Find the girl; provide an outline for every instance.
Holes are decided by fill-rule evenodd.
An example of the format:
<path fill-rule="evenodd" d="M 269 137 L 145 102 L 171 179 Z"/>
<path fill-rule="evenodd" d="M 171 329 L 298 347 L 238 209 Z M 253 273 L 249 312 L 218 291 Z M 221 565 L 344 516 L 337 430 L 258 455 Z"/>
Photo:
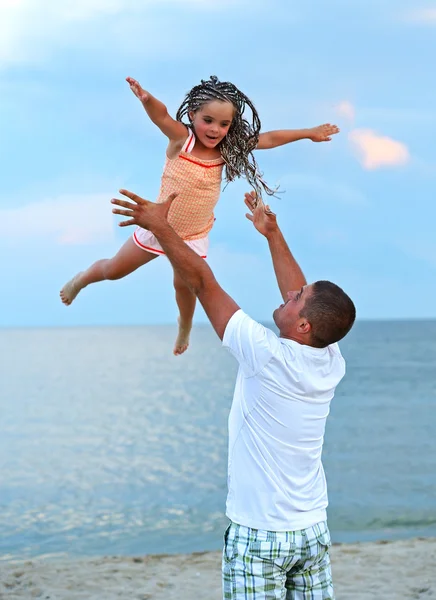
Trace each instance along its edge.
<path fill-rule="evenodd" d="M 268 149 L 302 139 L 309 139 L 315 142 L 330 141 L 332 135 L 339 131 L 336 126 L 327 124 L 305 130 L 282 130 L 260 133 L 260 121 L 256 110 L 250 100 L 233 84 L 220 81 L 213 75 L 208 81 L 203 80 L 187 94 L 174 119 L 168 114 L 166 106 L 142 88 L 137 81 L 129 77 L 127 81 L 133 93 L 138 97 L 152 122 L 167 136 L 169 140 L 158 202 L 164 202 L 172 192 L 178 193 L 170 209 L 168 220 L 174 229 L 190 247 L 205 259 L 208 247 L 208 234 L 214 223 L 213 210 L 219 198 L 223 171 L 228 182 L 243 175 L 259 195 L 262 187 L 269 195 L 273 193 L 261 179 L 252 151 L 256 149 Z M 113 258 L 100 260 L 75 276 L 62 289 L 60 293 L 63 304 L 70 305 L 81 290 L 89 284 L 105 280 L 115 280 L 124 277 L 164 253 L 153 234 L 139 227 Z M 188 347 L 196 299 L 190 290 L 176 274 L 174 280 L 176 299 L 179 310 L 178 333 L 173 352 L 176 356 L 182 354 Z M 244 116 L 244 112 L 247 107 L 251 110 L 251 123 Z M 189 123 L 183 123 L 184 116 L 188 118 Z"/>

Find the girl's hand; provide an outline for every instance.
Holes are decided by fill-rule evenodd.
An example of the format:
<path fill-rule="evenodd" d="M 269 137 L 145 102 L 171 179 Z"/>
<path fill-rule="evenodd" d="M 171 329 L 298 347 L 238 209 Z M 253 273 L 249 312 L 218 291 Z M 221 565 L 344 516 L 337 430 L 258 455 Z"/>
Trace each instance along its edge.
<path fill-rule="evenodd" d="M 336 125 L 332 125 L 328 123 L 309 129 L 309 133 L 308 138 L 314 142 L 320 142 L 331 141 L 331 136 L 337 134 L 340 130 Z"/>
<path fill-rule="evenodd" d="M 147 91 L 143 89 L 139 83 L 134 79 L 130 77 L 127 77 L 126 80 L 129 84 L 130 88 L 135 95 L 142 103 L 146 103 L 149 99 L 149 95 Z"/>

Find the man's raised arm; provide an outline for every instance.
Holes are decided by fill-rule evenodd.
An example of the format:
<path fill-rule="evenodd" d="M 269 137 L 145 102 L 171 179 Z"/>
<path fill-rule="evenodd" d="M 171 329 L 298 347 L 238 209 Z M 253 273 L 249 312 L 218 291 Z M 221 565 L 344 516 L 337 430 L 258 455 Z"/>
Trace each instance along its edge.
<path fill-rule="evenodd" d="M 245 194 L 245 203 L 251 212 L 246 215 L 248 219 L 252 221 L 256 229 L 267 239 L 272 259 L 274 269 L 278 285 L 283 299 L 287 300 L 287 292 L 297 290 L 307 284 L 307 282 L 301 269 L 292 254 L 285 240 L 277 222 L 275 214 L 270 211 L 268 206 L 264 206 L 262 202 L 256 202 L 256 196 L 254 191 L 250 194 Z"/>
<path fill-rule="evenodd" d="M 131 199 L 133 203 L 113 198 L 112 203 L 125 209 L 113 209 L 114 213 L 129 217 L 130 219 L 119 224 L 122 226 L 137 225 L 150 230 L 155 234 L 174 269 L 197 296 L 218 336 L 222 339 L 228 322 L 233 315 L 239 308 L 235 301 L 222 289 L 216 280 L 212 271 L 205 261 L 183 242 L 168 223 L 166 218 L 172 201 L 178 194 L 172 194 L 165 203 L 157 204 L 145 200 L 126 190 L 120 190 L 121 194 Z"/>

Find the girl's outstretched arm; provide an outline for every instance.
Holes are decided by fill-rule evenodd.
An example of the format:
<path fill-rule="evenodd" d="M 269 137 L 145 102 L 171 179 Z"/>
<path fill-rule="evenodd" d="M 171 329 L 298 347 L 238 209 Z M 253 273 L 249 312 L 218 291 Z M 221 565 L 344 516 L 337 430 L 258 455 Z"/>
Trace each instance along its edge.
<path fill-rule="evenodd" d="M 336 125 L 332 125 L 328 123 L 313 128 L 296 130 L 278 130 L 266 132 L 259 135 L 259 141 L 256 149 L 268 149 L 277 147 L 286 144 L 304 139 L 308 139 L 314 142 L 318 142 L 331 141 L 331 136 L 337 134 L 340 130 Z"/>
<path fill-rule="evenodd" d="M 139 83 L 131 77 L 127 77 L 126 80 L 135 96 L 139 99 L 152 122 L 172 141 L 180 142 L 185 140 L 188 134 L 186 126 L 172 118 L 169 114 L 165 105 L 147 91 L 143 89 Z"/>

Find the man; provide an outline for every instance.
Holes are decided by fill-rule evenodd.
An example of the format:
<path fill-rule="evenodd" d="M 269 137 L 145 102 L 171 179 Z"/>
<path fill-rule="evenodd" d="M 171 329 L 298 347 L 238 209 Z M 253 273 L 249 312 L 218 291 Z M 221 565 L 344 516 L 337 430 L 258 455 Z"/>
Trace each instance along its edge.
<path fill-rule="evenodd" d="M 321 458 L 326 419 L 335 388 L 345 373 L 345 364 L 336 342 L 349 333 L 355 318 L 355 307 L 350 298 L 335 284 L 323 280 L 308 285 L 281 232 L 274 214 L 251 194 L 246 194 L 245 201 L 251 213 L 246 215 L 267 239 L 279 288 L 284 301 L 272 314 L 280 333 L 279 337 L 246 315 L 217 282 L 209 266 L 182 241 L 168 224 L 166 217 L 174 193 L 164 205 L 148 202 L 125 190 L 120 191 L 134 202 L 111 200 L 119 207 L 112 212 L 130 217 L 122 225 L 139 225 L 154 233 L 175 270 L 198 297 L 216 333 L 240 364 L 229 421 L 228 491 L 226 513 L 231 522 L 226 532 L 223 554 L 223 592 L 225 600 L 309 599 L 330 600 L 334 598 L 329 555 L 330 538 L 326 521 L 327 489 Z"/>

